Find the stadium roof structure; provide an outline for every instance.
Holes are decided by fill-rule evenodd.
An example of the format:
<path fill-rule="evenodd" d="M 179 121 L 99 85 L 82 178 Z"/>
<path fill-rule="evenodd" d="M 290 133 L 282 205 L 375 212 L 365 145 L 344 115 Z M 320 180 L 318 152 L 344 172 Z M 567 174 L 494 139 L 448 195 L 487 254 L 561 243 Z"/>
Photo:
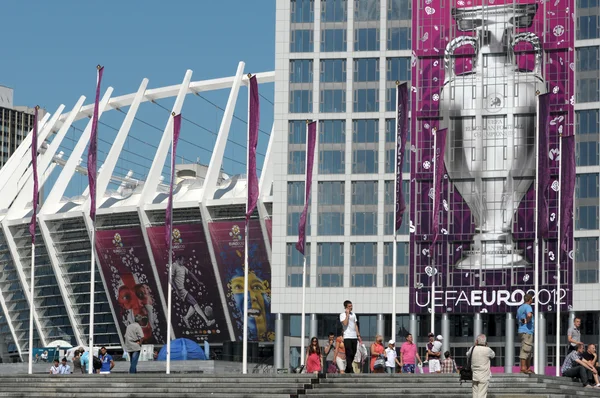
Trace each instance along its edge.
<path fill-rule="evenodd" d="M 28 350 L 29 302 L 34 299 L 35 347 L 45 347 L 51 340 L 64 339 L 75 345 L 87 345 L 88 339 L 90 288 L 90 236 L 93 225 L 89 215 L 90 198 L 88 188 L 75 197 L 64 197 L 74 175 L 87 175 L 87 169 L 80 164 L 89 142 L 94 104 L 85 102 L 83 95 L 67 113 L 63 104 L 53 113 L 48 113 L 39 121 L 38 170 L 40 187 L 47 195 L 39 209 L 35 257 L 35 298 L 30 295 L 31 239 L 28 229 L 32 213 L 31 131 L 0 172 L 0 304 L 3 315 L 0 319 L 0 335 L 4 340 L 10 356 L 21 359 Z M 113 88 L 107 88 L 102 95 L 99 107 L 99 120 L 118 111 L 125 115 L 98 173 L 96 230 L 118 228 L 141 227 L 146 246 L 150 247 L 147 227 L 163 225 L 168 191 L 161 174 L 170 150 L 172 125 L 171 112 L 180 113 L 186 98 L 215 90 L 230 90 L 209 163 L 180 171 L 174 195 L 174 222 L 201 223 L 206 232 L 208 221 L 223 219 L 243 219 L 245 213 L 246 181 L 243 175 L 228 176 L 222 172 L 223 160 L 240 87 L 250 82 L 240 61 L 235 76 L 192 82 L 192 71 L 188 70 L 180 84 L 150 89 L 148 79 L 143 79 L 137 91 L 129 94 L 113 97 Z M 130 172 L 121 177 L 114 172 L 132 125 L 139 111 L 155 101 L 174 98 L 174 104 L 164 116 L 165 127 L 145 179 L 134 178 Z M 95 344 L 121 346 L 122 332 L 116 322 L 118 313 L 108 296 L 106 281 L 97 267 L 95 303 Z M 262 229 L 271 213 L 272 175 L 269 159 L 272 133 L 260 178 L 261 195 L 255 217 L 261 220 Z M 67 159 L 59 150 L 73 123 L 83 119 L 89 119 Z M 274 83 L 275 72 L 256 73 L 258 84 Z M 208 244 L 211 260 L 215 262 L 214 248 Z M 166 308 L 163 291 L 159 289 L 161 305 Z M 152 252 L 148 249 L 151 266 L 156 267 Z M 118 186 L 117 190 L 108 190 L 110 184 Z M 52 172 L 58 177 L 53 180 L 48 178 Z"/>

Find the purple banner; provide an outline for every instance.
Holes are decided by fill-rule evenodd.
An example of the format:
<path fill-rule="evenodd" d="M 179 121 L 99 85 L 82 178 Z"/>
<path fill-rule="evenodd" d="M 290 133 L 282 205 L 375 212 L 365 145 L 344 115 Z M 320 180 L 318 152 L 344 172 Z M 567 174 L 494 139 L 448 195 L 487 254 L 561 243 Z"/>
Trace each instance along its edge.
<path fill-rule="evenodd" d="M 445 151 L 446 143 L 447 129 L 441 129 L 434 132 L 436 138 L 434 148 L 435 159 L 434 162 L 435 173 L 434 180 L 434 186 L 432 191 L 433 201 L 433 214 L 432 229 L 433 233 L 432 242 L 432 252 L 435 252 L 435 245 L 438 239 L 440 230 L 440 218 L 441 204 L 443 199 L 442 192 L 442 183 L 445 173 L 445 168 L 443 158 Z"/>
<path fill-rule="evenodd" d="M 403 190 L 402 176 L 404 161 L 406 144 L 408 133 L 408 105 L 409 103 L 407 83 L 403 83 L 397 86 L 397 103 L 396 126 L 396 168 L 395 172 L 396 181 L 395 204 L 396 208 L 395 213 L 395 232 L 401 227 L 406 206 Z"/>
<path fill-rule="evenodd" d="M 298 240 L 295 246 L 298 251 L 304 255 L 305 253 L 306 231 L 307 212 L 308 210 L 311 191 L 312 180 L 314 161 L 314 156 L 316 141 L 316 129 L 317 123 L 313 121 L 313 122 L 307 124 L 306 168 L 305 185 L 305 201 L 303 210 L 300 217 L 298 229 Z"/>
<path fill-rule="evenodd" d="M 227 304 L 233 325 L 235 335 L 237 340 L 242 340 L 243 326 L 244 267 L 245 238 L 244 233 L 244 220 L 238 221 L 216 222 L 209 223 L 209 229 L 222 283 L 227 299 Z M 249 229 L 249 263 L 248 282 L 249 295 L 248 308 L 248 341 L 274 341 L 274 317 L 271 313 L 271 269 L 259 221 L 251 219 Z"/>
<path fill-rule="evenodd" d="M 32 240 L 32 244 L 35 244 L 35 240 L 37 224 L 37 210 L 39 197 L 38 188 L 37 154 L 38 138 L 38 112 L 39 106 L 36 106 L 34 116 L 34 125 L 32 135 L 31 151 L 32 161 L 33 185 L 33 192 L 32 205 L 33 211 L 31 221 L 29 227 L 29 231 L 31 235 Z"/>
<path fill-rule="evenodd" d="M 539 105 L 538 106 L 539 111 L 538 120 L 538 152 L 537 156 L 538 162 L 537 166 L 538 184 L 537 190 L 538 210 L 538 231 L 540 238 L 549 239 L 549 203 L 547 194 L 550 188 L 550 150 L 549 146 L 550 118 L 550 94 L 546 93 L 538 96 Z"/>
<path fill-rule="evenodd" d="M 256 159 L 256 152 L 258 140 L 260 115 L 260 109 L 258 85 L 255 75 L 249 78 L 249 88 L 250 92 L 249 105 L 248 142 L 247 189 L 247 207 L 246 220 L 249 220 L 257 204 L 259 193 Z"/>
<path fill-rule="evenodd" d="M 561 169 L 560 182 L 560 233 L 561 249 L 569 254 L 569 250 L 572 246 L 573 234 L 573 202 L 574 198 L 576 177 L 575 144 L 575 135 L 561 137 L 562 145 L 560 157 L 560 165 Z"/>
<path fill-rule="evenodd" d="M 173 225 L 172 221 L 173 199 L 173 189 L 175 181 L 175 170 L 177 147 L 181 125 L 181 114 L 173 115 L 173 134 L 172 139 L 171 168 L 170 183 L 168 200 L 165 215 L 165 241 L 167 250 L 169 250 L 170 244 L 172 237 L 172 229 Z"/>
<path fill-rule="evenodd" d="M 534 0 L 458 1 L 428 0 L 423 7 L 413 7 L 412 59 L 410 233 L 410 312 L 427 314 L 433 300 L 438 311 L 462 313 L 515 311 L 527 292 L 533 293 L 534 242 L 537 225 L 535 218 L 536 186 L 536 119 L 537 95 L 548 92 L 546 170 L 543 177 L 549 177 L 546 251 L 540 269 L 540 290 L 537 299 L 542 312 L 553 312 L 559 302 L 564 311 L 572 303 L 572 223 L 566 228 L 571 234 L 561 276 L 564 288 L 556 292 L 558 227 L 558 134 L 572 135 L 574 115 L 575 26 L 570 14 L 575 7 L 575 0 L 557 0 L 540 5 Z M 430 194 L 434 187 L 435 157 L 432 132 L 447 127 L 447 143 L 444 153 L 445 174 L 436 193 L 441 195 L 440 209 L 435 215 Z M 437 274 L 425 271 L 432 261 L 437 265 Z M 433 298 L 429 288 L 434 277 L 437 289 Z M 429 248 L 437 237 L 436 249 L 432 259 Z"/>
<path fill-rule="evenodd" d="M 222 304 L 204 230 L 201 224 L 179 224 L 172 231 L 173 270 L 172 277 L 172 314 L 171 325 L 176 337 L 184 337 L 199 342 L 207 340 L 211 343 L 220 343 L 231 340 L 229 334 Z M 158 275 L 165 299 L 168 293 L 168 270 L 169 266 L 168 249 L 168 243 L 164 241 L 166 233 L 164 227 L 151 227 L 147 230 Z"/>
<path fill-rule="evenodd" d="M 95 221 L 96 209 L 96 189 L 97 167 L 97 132 L 100 94 L 102 77 L 104 68 L 98 65 L 97 70 L 97 84 L 96 89 L 91 131 L 90 140 L 88 148 L 87 165 L 89 189 L 90 201 L 90 217 L 92 221 Z"/>
<path fill-rule="evenodd" d="M 139 323 L 144 333 L 144 344 L 163 344 L 166 339 L 166 317 L 162 310 L 155 277 L 152 270 L 142 232 L 138 227 L 129 229 L 109 230 L 102 230 L 96 231 L 96 249 L 100 266 L 108 291 L 108 295 L 116 314 L 118 326 L 123 336 L 127 326 L 135 320 L 136 316 L 141 316 Z"/>

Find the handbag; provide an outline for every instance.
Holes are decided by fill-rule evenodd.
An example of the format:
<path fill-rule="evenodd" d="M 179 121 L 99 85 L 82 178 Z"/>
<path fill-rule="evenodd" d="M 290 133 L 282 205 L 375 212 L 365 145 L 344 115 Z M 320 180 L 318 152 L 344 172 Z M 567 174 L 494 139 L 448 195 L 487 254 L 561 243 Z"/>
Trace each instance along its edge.
<path fill-rule="evenodd" d="M 385 367 L 385 360 L 382 354 L 375 360 L 374 365 L 374 369 L 384 369 Z"/>
<path fill-rule="evenodd" d="M 327 373 L 333 374 L 337 373 L 337 368 L 336 364 L 332 362 L 332 363 L 329 364 L 327 369 Z"/>
<path fill-rule="evenodd" d="M 461 386 L 463 381 L 472 381 L 473 377 L 473 374 L 471 366 L 471 357 L 473 353 L 475 347 L 474 345 L 470 352 L 470 355 L 467 355 L 467 362 L 465 367 L 461 368 L 459 373 L 460 377 L 459 379 Z"/>

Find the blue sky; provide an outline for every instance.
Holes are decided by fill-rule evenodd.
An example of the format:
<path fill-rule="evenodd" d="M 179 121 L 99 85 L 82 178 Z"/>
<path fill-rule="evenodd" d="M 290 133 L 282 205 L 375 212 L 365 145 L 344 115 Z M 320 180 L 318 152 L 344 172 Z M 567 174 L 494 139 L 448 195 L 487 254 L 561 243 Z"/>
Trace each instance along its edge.
<path fill-rule="evenodd" d="M 114 88 L 114 96 L 135 92 L 144 77 L 148 78 L 150 88 L 180 83 L 187 69 L 193 69 L 193 81 L 234 75 L 239 61 L 246 62 L 246 73 L 274 70 L 275 2 L 263 0 L 250 2 L 237 0 L 208 1 L 204 0 L 172 1 L 82 1 L 76 0 L 38 1 L 4 0 L 2 5 L 3 23 L 3 59 L 0 65 L 0 84 L 14 88 L 14 105 L 41 106 L 53 113 L 61 103 L 69 110 L 81 95 L 86 95 L 88 103 L 93 100 L 97 64 L 105 65 L 103 92 L 109 85 Z M 188 97 L 182 112 L 187 119 L 182 125 L 182 138 L 186 140 L 178 153 L 185 161 L 198 159 L 207 164 L 222 112 L 218 108 L 226 105 L 228 91 L 206 93 L 203 97 Z M 122 156 L 115 174 L 124 174 L 131 168 L 141 179 L 153 156 L 153 145 L 157 145 L 169 113 L 158 105 L 149 104 L 141 108 L 138 115 L 146 124 L 136 122 Z M 235 113 L 240 119 L 234 120 L 223 168 L 229 173 L 243 173 L 245 169 L 246 109 L 247 90 L 242 88 Z M 261 98 L 261 130 L 258 153 L 265 153 L 272 122 L 273 85 L 261 85 L 261 94 L 269 100 Z M 99 126 L 100 150 L 106 152 L 124 115 L 112 111 L 101 119 L 107 124 Z M 61 149 L 68 156 L 80 132 L 73 128 Z M 74 182 L 69 186 L 68 193 L 73 194 L 85 187 L 85 181 Z M 173 99 L 161 101 L 161 105 L 169 109 L 173 103 Z M 76 124 L 76 128 L 83 129 L 87 120 Z M 259 168 L 263 160 L 259 157 Z"/>

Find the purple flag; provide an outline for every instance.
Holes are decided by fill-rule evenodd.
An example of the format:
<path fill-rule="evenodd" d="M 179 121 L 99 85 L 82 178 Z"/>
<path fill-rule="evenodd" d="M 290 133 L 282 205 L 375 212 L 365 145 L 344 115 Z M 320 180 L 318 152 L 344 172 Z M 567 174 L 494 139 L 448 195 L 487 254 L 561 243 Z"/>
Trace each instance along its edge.
<path fill-rule="evenodd" d="M 572 240 L 573 236 L 573 205 L 576 176 L 575 145 L 575 135 L 561 136 L 562 146 L 560 156 L 561 177 L 560 186 L 560 199 L 561 213 L 560 220 L 560 229 L 561 249 L 566 252 L 569 247 L 568 242 Z"/>
<path fill-rule="evenodd" d="M 180 133 L 181 123 L 181 114 L 177 115 L 173 115 L 173 130 L 172 143 L 171 166 L 171 175 L 169 193 L 165 217 L 165 233 L 166 247 L 171 247 L 173 225 L 172 221 L 173 201 L 173 191 L 175 176 L 175 166 L 177 145 Z"/>
<path fill-rule="evenodd" d="M 432 250 L 438 238 L 440 229 L 439 227 L 440 205 L 442 198 L 442 182 L 445 170 L 444 163 L 444 157 L 446 141 L 447 129 L 441 129 L 436 131 L 436 145 L 434 155 L 435 178 L 433 182 L 434 185 L 433 190 L 433 207 L 432 230 L 433 237 L 432 238 Z"/>
<path fill-rule="evenodd" d="M 397 113 L 396 128 L 397 132 L 396 143 L 396 184 L 395 203 L 396 207 L 395 214 L 395 232 L 399 229 L 402 224 L 403 218 L 403 214 L 406 208 L 403 190 L 402 174 L 404 159 L 405 149 L 408 133 L 408 94 L 407 83 L 403 83 L 397 86 Z"/>
<path fill-rule="evenodd" d="M 97 82 L 94 107 L 90 140 L 88 148 L 88 156 L 87 161 L 88 177 L 90 201 L 90 217 L 92 221 L 95 221 L 96 209 L 96 189 L 97 167 L 97 138 L 98 112 L 99 104 L 101 83 L 103 71 L 103 67 L 98 64 L 97 71 Z"/>
<path fill-rule="evenodd" d="M 305 202 L 303 210 L 300 217 L 298 231 L 299 229 L 299 236 L 296 245 L 297 250 L 304 255 L 305 251 L 306 231 L 307 214 L 311 189 L 314 159 L 314 155 L 316 143 L 316 130 L 317 122 L 312 122 L 307 125 L 307 136 L 306 159 L 305 193 Z"/>
<path fill-rule="evenodd" d="M 538 211 L 538 232 L 544 240 L 549 238 L 549 203 L 547 194 L 550 186 L 549 146 L 549 134 L 550 94 L 538 95 L 539 104 L 538 127 L 538 178 L 537 185 Z"/>
<path fill-rule="evenodd" d="M 34 116 L 34 124 L 32 136 L 31 151 L 32 160 L 33 178 L 34 187 L 33 188 L 33 212 L 29 228 L 32 240 L 32 244 L 35 244 L 35 240 L 37 221 L 37 216 L 38 196 L 39 198 L 38 189 L 37 159 L 38 125 L 38 111 L 39 107 L 36 105 Z"/>
<path fill-rule="evenodd" d="M 248 155 L 247 184 L 247 204 L 246 221 L 249 220 L 256 206 L 259 194 L 256 160 L 256 152 L 258 140 L 260 112 L 258 85 L 256 76 L 252 76 L 249 80 L 250 85 L 249 88 L 250 92 L 249 107 L 248 142 Z"/>

